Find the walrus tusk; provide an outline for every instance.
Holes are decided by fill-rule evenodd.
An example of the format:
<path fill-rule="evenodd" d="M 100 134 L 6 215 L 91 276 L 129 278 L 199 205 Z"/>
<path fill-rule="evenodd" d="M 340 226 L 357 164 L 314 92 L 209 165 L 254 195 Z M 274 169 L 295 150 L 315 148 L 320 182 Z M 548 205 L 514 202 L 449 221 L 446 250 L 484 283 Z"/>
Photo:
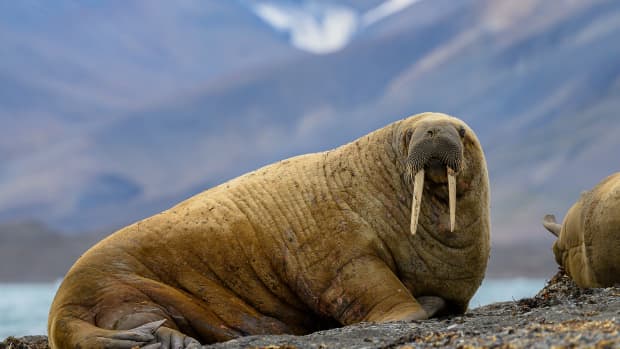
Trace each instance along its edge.
<path fill-rule="evenodd" d="M 413 192 L 412 211 L 411 222 L 410 226 L 411 234 L 415 235 L 417 228 L 418 220 L 420 211 L 422 194 L 423 190 L 424 180 L 424 169 L 422 169 L 417 172 L 415 176 Z"/>
<path fill-rule="evenodd" d="M 448 182 L 449 190 L 449 196 L 450 230 L 452 232 L 454 232 L 455 226 L 455 222 L 456 200 L 456 180 L 455 175 L 456 177 L 455 171 L 451 168 L 447 167 Z"/>

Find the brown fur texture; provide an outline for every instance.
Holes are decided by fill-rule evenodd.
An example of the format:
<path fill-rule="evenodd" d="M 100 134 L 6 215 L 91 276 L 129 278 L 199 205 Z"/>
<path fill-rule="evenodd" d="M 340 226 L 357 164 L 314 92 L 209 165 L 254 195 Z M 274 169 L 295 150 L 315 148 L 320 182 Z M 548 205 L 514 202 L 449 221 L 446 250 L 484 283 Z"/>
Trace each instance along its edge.
<path fill-rule="evenodd" d="M 161 213 L 124 228 L 105 239 L 86 252 L 68 272 L 54 299 L 49 318 L 50 344 L 54 348 L 121 346 L 116 340 L 119 330 L 127 330 L 151 321 L 166 319 L 164 326 L 205 343 L 221 341 L 252 334 L 283 333 L 304 334 L 320 329 L 366 321 L 380 322 L 429 318 L 419 301 L 424 296 L 440 297 L 447 304 L 443 312 L 462 313 L 483 279 L 489 254 L 489 184 L 484 154 L 475 133 L 461 120 L 440 113 L 424 113 L 398 121 L 333 150 L 290 158 L 262 168 L 205 191 Z M 415 129 L 421 125 L 460 129 L 462 133 L 463 165 L 457 177 L 456 230 L 450 233 L 446 179 L 431 175 L 425 184 L 418 230 L 414 236 L 410 232 L 412 184 L 406 170 L 408 144 Z"/>
<path fill-rule="evenodd" d="M 559 236 L 552 247 L 556 260 L 580 287 L 606 287 L 620 283 L 620 173 L 615 173 L 602 181 L 590 191 L 583 193 L 580 198 L 569 210 L 561 226 L 557 225 L 555 229 Z M 553 225 L 545 221 L 545 225 L 552 233 Z"/>

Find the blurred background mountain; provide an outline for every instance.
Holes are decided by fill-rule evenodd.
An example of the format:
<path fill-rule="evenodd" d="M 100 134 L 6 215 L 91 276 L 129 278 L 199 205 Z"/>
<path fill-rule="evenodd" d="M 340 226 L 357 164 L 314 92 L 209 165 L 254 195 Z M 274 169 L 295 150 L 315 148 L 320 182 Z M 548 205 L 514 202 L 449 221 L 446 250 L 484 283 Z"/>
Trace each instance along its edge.
<path fill-rule="evenodd" d="M 333 148 L 404 117 L 424 111 L 441 111 L 464 119 L 477 133 L 485 150 L 491 178 L 493 257 L 490 275 L 550 275 L 555 267 L 550 249 L 552 238 L 539 224 L 544 213 L 556 213 L 560 218 L 581 193 L 620 168 L 620 39 L 620 2 L 613 0 L 436 0 L 164 1 L 0 1 L 0 224 L 0 263 L 12 270 L 0 272 L 0 281 L 52 279 L 61 276 L 80 253 L 97 240 L 120 227 L 160 211 L 196 193 L 258 167 L 289 156 Z"/>

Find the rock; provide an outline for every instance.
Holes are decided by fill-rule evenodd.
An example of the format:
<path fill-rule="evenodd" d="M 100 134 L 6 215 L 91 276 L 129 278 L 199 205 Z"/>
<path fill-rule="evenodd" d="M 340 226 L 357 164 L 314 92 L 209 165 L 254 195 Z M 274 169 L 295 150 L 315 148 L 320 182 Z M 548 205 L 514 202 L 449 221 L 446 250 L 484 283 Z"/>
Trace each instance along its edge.
<path fill-rule="evenodd" d="M 26 336 L 18 338 L 12 337 L 7 337 L 4 341 L 0 343 L 0 349 L 49 349 L 47 338 L 48 337 L 40 335 L 41 336 Z"/>
<path fill-rule="evenodd" d="M 340 348 L 374 349 L 379 348 L 427 348 L 445 347 L 468 348 L 480 347 L 523 348 L 574 347 L 613 348 L 620 347 L 620 287 L 592 289 L 580 289 L 560 270 L 536 296 L 518 301 L 496 303 L 471 310 L 462 315 L 409 323 L 399 322 L 384 324 L 359 324 L 315 333 L 305 336 L 252 336 L 204 347 L 211 349 L 262 348 L 278 349 L 311 348 L 317 349 Z M 11 348 L 47 348 L 45 336 L 32 336 L 19 338 L 10 337 L 0 344 L 0 349 Z"/>

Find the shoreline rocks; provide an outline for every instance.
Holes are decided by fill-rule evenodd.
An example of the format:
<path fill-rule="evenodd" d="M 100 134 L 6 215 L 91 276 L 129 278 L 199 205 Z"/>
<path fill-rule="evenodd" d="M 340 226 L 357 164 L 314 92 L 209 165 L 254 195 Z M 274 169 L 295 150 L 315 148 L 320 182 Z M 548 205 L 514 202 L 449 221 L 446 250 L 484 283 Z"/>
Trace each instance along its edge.
<path fill-rule="evenodd" d="M 319 332 L 304 336 L 251 336 L 204 347 L 212 349 L 261 348 L 277 349 L 310 348 L 318 349 L 341 348 L 377 349 L 382 348 L 435 348 L 440 347 L 463 348 L 491 347 L 498 348 L 532 348 L 567 347 L 620 348 L 620 287 L 581 289 L 560 270 L 536 296 L 516 301 L 496 303 L 473 309 L 462 315 L 409 323 L 399 322 L 384 324 L 361 324 Z M 20 338 L 10 337 L 0 344 L 0 349 L 47 349 L 46 336 L 29 336 Z"/>

